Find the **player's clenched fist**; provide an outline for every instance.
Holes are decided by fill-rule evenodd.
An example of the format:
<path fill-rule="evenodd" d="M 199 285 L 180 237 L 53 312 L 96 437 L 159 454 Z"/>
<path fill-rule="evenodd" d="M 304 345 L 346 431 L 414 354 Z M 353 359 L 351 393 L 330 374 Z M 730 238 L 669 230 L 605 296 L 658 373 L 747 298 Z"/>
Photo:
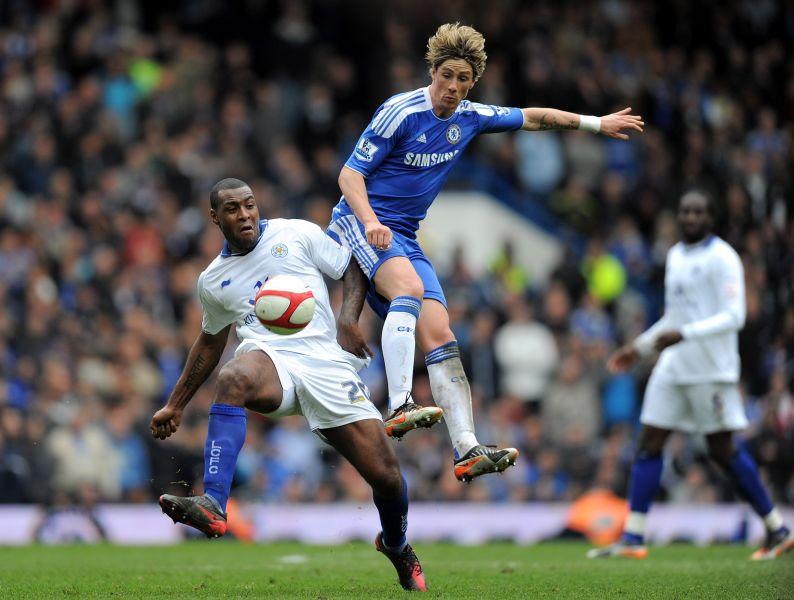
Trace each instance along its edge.
<path fill-rule="evenodd" d="M 156 412 L 151 421 L 150 427 L 153 437 L 163 440 L 176 432 L 181 422 L 182 410 L 169 406 L 165 406 Z"/>
<path fill-rule="evenodd" d="M 623 140 L 627 140 L 629 136 L 621 131 L 625 130 L 634 130 L 639 132 L 643 132 L 644 122 L 641 116 L 630 114 L 632 109 L 629 107 L 615 113 L 601 117 L 600 133 L 609 137 Z"/>
<path fill-rule="evenodd" d="M 374 355 L 367 343 L 361 330 L 357 323 L 340 320 L 337 324 L 337 341 L 342 348 L 360 358 L 365 359 Z"/>
<path fill-rule="evenodd" d="M 369 244 L 380 250 L 386 250 L 391 246 L 392 238 L 392 233 L 389 227 L 382 224 L 378 221 L 372 221 L 365 224 L 365 233 Z"/>

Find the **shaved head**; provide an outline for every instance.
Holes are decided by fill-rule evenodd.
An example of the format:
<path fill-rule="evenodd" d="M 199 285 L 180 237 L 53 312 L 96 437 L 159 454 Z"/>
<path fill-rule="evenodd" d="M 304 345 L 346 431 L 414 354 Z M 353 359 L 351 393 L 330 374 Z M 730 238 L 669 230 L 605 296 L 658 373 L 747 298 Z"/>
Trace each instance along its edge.
<path fill-rule="evenodd" d="M 219 192 L 223 190 L 237 189 L 250 186 L 242 180 L 234 178 L 225 178 L 216 183 L 213 187 L 210 193 L 210 202 L 212 210 L 217 210 L 220 201 Z"/>

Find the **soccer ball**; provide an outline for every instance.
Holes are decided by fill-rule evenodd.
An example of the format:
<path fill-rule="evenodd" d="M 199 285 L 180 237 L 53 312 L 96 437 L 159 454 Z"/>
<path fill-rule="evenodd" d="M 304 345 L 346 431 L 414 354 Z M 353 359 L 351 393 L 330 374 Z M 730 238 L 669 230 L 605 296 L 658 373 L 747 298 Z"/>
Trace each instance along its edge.
<path fill-rule="evenodd" d="M 288 335 L 300 331 L 306 327 L 313 317 L 317 305 L 312 291 L 297 277 L 290 275 L 279 275 L 267 280 L 255 297 L 255 313 L 259 320 L 269 331 L 281 335 Z"/>

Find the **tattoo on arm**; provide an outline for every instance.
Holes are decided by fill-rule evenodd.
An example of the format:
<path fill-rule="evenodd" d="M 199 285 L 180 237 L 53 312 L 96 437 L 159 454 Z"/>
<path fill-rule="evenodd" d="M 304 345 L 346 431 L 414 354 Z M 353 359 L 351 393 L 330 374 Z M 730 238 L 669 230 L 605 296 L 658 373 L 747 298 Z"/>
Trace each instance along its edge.
<path fill-rule="evenodd" d="M 571 130 L 578 128 L 577 120 L 572 118 L 568 120 L 560 119 L 556 119 L 545 112 L 540 119 L 538 129 L 542 131 L 546 130 L 565 129 Z"/>
<path fill-rule="evenodd" d="M 362 310 L 368 287 L 368 280 L 360 268 L 355 258 L 352 256 L 348 267 L 342 277 L 343 289 L 343 298 L 339 318 L 340 321 L 350 321 L 357 322 Z"/>
<path fill-rule="evenodd" d="M 186 363 L 181 375 L 169 398 L 168 403 L 179 408 L 184 408 L 190 401 L 195 393 L 207 379 L 217 365 L 223 352 L 228 335 L 229 327 L 215 336 L 209 336 L 203 332 L 191 349 Z"/>
<path fill-rule="evenodd" d="M 203 378 L 201 378 L 201 374 L 205 366 L 207 361 L 204 356 L 200 355 L 196 357 L 196 358 L 185 380 L 184 386 L 189 389 L 196 388 L 203 382 Z"/>

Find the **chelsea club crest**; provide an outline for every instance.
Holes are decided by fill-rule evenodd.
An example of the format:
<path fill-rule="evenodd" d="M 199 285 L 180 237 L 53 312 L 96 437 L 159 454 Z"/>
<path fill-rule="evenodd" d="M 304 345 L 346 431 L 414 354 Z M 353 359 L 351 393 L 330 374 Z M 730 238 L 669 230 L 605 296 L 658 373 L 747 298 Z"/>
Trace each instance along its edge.
<path fill-rule="evenodd" d="M 278 243 L 271 248 L 271 253 L 273 257 L 278 258 L 282 258 L 287 256 L 288 252 L 288 247 L 282 243 Z"/>
<path fill-rule="evenodd" d="M 446 131 L 446 137 L 447 141 L 451 144 L 456 144 L 460 140 L 461 136 L 461 131 L 460 127 L 456 124 L 450 125 Z"/>

